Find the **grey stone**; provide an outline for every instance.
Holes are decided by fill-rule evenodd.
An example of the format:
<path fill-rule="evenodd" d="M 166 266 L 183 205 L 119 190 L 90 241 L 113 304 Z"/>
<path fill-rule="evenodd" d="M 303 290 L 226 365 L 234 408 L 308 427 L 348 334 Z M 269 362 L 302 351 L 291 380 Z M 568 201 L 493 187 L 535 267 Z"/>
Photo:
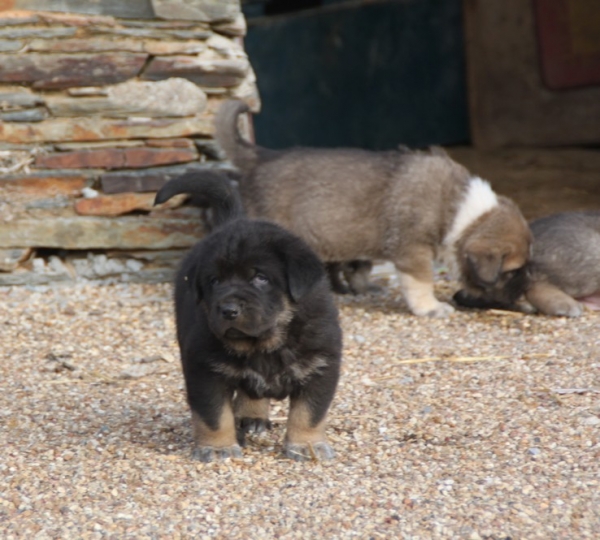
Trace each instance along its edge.
<path fill-rule="evenodd" d="M 0 40 L 0 52 L 7 52 L 16 51 L 22 48 L 23 46 L 23 42 L 19 41 L 11 40 Z"/>
<path fill-rule="evenodd" d="M 25 108 L 30 107 L 44 103 L 44 98 L 37 94 L 32 93 L 29 89 L 21 87 L 5 87 L 0 90 L 0 108 L 6 109 L 9 108 L 21 107 Z"/>
<path fill-rule="evenodd" d="M 207 59 L 188 56 L 164 56 L 152 58 L 141 74 L 141 79 L 152 80 L 160 80 L 172 77 L 183 77 L 200 86 L 215 87 L 231 87 L 240 84 L 251 70 L 247 59 Z"/>
<path fill-rule="evenodd" d="M 109 119 L 97 117 L 57 118 L 50 118 L 38 123 L 0 123 L 0 138 L 9 143 L 26 143 L 58 141 L 64 142 L 71 141 L 97 141 L 113 139 L 166 138 L 209 135 L 214 131 L 212 116 L 206 113 L 192 117 L 187 117 L 179 119 L 171 118 L 139 119 Z"/>
<path fill-rule="evenodd" d="M 142 21 L 130 20 L 124 20 L 120 22 L 122 26 L 138 28 L 146 28 L 169 29 L 178 29 L 195 27 L 199 24 L 195 21 L 178 21 L 146 20 Z M 208 30 L 208 27 L 204 28 Z"/>
<path fill-rule="evenodd" d="M 39 22 L 39 17 L 29 14 L 25 14 L 20 16 L 6 17 L 0 17 L 0 27 L 13 26 L 23 25 L 28 24 L 34 24 Z"/>
<path fill-rule="evenodd" d="M 235 20 L 240 12 L 240 4 L 239 0 L 152 0 L 152 6 L 157 17 L 167 19 L 195 20 L 206 22 L 213 22 Z"/>
<path fill-rule="evenodd" d="M 202 224 L 196 219 L 185 220 L 181 219 L 157 219 L 144 216 L 127 216 L 115 218 L 89 217 L 78 216 L 78 217 L 47 218 L 41 227 L 40 220 L 31 218 L 16 219 L 10 222 L 0 222 L 0 248 L 9 248 L 14 246 L 29 247 L 42 247 L 72 249 L 163 249 L 191 247 L 204 232 Z"/>
<path fill-rule="evenodd" d="M 34 286 L 47 285 L 59 282 L 71 281 L 73 279 L 67 274 L 38 274 L 34 272 L 15 272 L 13 273 L 0 273 L 0 286 Z"/>
<path fill-rule="evenodd" d="M 46 104 L 54 116 L 84 116 L 90 114 L 101 114 L 108 117 L 146 116 L 151 117 L 181 117 L 192 116 L 203 111 L 206 106 L 206 94 L 197 86 L 184 78 L 169 78 L 171 79 L 156 82 L 144 81 L 130 81 L 105 88 L 107 97 L 85 98 L 73 98 L 62 96 L 47 97 Z"/>
<path fill-rule="evenodd" d="M 0 28 L 0 39 L 10 40 L 31 38 L 50 39 L 73 36 L 77 32 L 76 28 L 66 27 L 68 28 L 45 28 L 36 27 L 32 28 Z"/>
<path fill-rule="evenodd" d="M 138 140 L 109 140 L 111 141 L 91 142 L 63 143 L 54 144 L 54 150 L 66 151 L 85 150 L 85 149 L 90 150 L 102 148 L 119 148 L 140 147 L 145 146 L 144 141 Z"/>
<path fill-rule="evenodd" d="M 14 248 L 10 249 L 0 249 L 0 272 L 10 272 L 17 268 L 19 264 L 28 259 L 32 255 L 33 251 L 31 248 Z"/>
<path fill-rule="evenodd" d="M 243 14 L 239 13 L 235 20 L 229 21 L 224 22 L 213 25 L 213 29 L 217 32 L 228 36 L 241 37 L 245 35 L 247 31 L 247 27 L 246 20 Z"/>
<path fill-rule="evenodd" d="M 8 83 L 31 83 L 33 87 L 47 90 L 67 88 L 75 86 L 89 86 L 93 84 L 112 84 L 124 81 L 136 76 L 144 64 L 147 58 L 146 54 L 107 52 L 95 54 L 43 54 L 35 53 L 23 55 L 0 54 L 0 81 Z"/>
<path fill-rule="evenodd" d="M 100 1 L 64 0 L 14 0 L 14 8 L 23 10 L 77 13 L 95 15 L 111 15 L 116 17 L 131 18 L 137 19 L 154 18 L 154 12 L 150 0 L 104 0 Z"/>
<path fill-rule="evenodd" d="M 66 208 L 72 205 L 72 200 L 68 197 L 64 195 L 57 195 L 57 196 L 49 198 L 35 200 L 28 203 L 25 206 L 26 209 L 47 209 Z"/>
<path fill-rule="evenodd" d="M 48 111 L 43 107 L 38 107 L 38 108 L 4 112 L 0 112 L 0 121 L 7 122 L 38 122 L 48 118 Z"/>

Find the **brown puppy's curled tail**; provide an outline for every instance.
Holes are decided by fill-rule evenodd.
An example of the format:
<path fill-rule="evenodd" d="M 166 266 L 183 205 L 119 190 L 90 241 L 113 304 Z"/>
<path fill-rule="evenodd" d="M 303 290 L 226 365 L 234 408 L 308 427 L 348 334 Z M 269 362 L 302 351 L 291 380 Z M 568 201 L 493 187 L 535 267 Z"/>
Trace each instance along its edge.
<path fill-rule="evenodd" d="M 251 170 L 256 165 L 257 155 L 257 147 L 244 139 L 241 135 L 238 128 L 238 119 L 240 114 L 249 112 L 249 108 L 247 104 L 238 100 L 228 100 L 220 107 L 215 119 L 215 138 L 233 164 L 244 172 Z"/>
<path fill-rule="evenodd" d="M 178 194 L 191 194 L 205 201 L 212 208 L 214 215 L 214 224 L 218 226 L 244 215 L 243 207 L 237 191 L 233 188 L 227 176 L 220 172 L 207 170 L 186 173 L 167 182 L 158 192 L 155 198 L 154 205 L 161 204 Z"/>

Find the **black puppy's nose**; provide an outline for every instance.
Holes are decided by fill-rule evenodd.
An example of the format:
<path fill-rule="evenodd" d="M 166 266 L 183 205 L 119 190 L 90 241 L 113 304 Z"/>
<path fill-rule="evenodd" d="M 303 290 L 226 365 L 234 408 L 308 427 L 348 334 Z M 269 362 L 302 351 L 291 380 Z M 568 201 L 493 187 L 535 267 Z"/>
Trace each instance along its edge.
<path fill-rule="evenodd" d="M 236 303 L 232 302 L 228 302 L 220 305 L 221 313 L 224 319 L 229 320 L 233 320 L 237 318 L 240 312 L 240 306 Z"/>

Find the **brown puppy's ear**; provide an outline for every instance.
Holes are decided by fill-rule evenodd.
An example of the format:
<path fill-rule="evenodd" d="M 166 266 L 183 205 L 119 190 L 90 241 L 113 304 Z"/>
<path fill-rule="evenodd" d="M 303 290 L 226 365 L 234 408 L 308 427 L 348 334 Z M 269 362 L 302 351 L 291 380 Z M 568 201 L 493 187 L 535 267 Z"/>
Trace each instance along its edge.
<path fill-rule="evenodd" d="M 280 252 L 284 260 L 288 284 L 288 289 L 290 296 L 294 302 L 298 302 L 312 287 L 325 277 L 325 268 L 322 262 L 312 250 L 301 239 L 294 237 L 289 237 L 284 239 L 280 246 Z"/>
<path fill-rule="evenodd" d="M 497 253 L 486 251 L 481 252 L 469 251 L 467 254 L 467 263 L 471 274 L 473 278 L 479 285 L 486 286 L 491 286 L 497 283 L 502 271 L 504 256 Z"/>

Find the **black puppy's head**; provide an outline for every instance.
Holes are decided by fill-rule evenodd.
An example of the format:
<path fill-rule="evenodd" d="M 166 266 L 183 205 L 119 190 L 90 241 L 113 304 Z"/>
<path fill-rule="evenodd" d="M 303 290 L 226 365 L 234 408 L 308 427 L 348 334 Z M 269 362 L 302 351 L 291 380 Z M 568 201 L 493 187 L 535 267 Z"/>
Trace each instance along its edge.
<path fill-rule="evenodd" d="M 205 310 L 211 332 L 230 350 L 238 354 L 247 354 L 258 351 L 274 351 L 283 344 L 287 335 L 287 328 L 299 304 L 317 283 L 324 280 L 325 276 L 323 265 L 311 249 L 298 238 L 276 225 L 268 222 L 241 219 L 225 225 L 203 241 L 195 266 L 190 273 L 194 276 L 189 280 L 199 306 Z"/>

